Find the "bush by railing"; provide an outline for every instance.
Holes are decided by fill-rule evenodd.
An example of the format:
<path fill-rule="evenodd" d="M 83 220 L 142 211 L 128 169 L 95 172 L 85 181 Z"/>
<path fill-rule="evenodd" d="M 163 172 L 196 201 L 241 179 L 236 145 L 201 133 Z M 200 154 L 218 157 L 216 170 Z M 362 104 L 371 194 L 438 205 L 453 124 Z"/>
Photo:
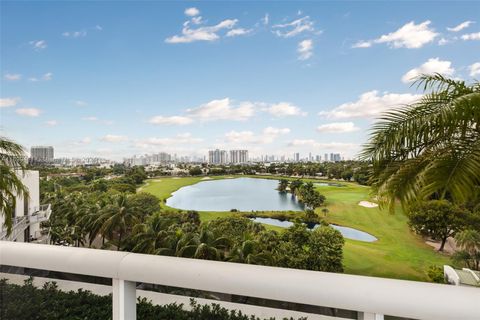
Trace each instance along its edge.
<path fill-rule="evenodd" d="M 33 284 L 33 278 L 28 278 L 23 286 L 8 283 L 6 279 L 0 280 L 0 320 L 29 320 L 33 319 L 40 320 L 99 320 L 112 319 L 112 296 L 100 296 L 84 290 L 65 292 L 59 290 L 54 282 L 48 282 L 41 288 L 36 288 Z M 192 298 L 189 310 L 185 310 L 183 305 L 174 303 L 161 306 L 154 305 L 145 298 L 137 300 L 137 319 L 146 320 L 261 320 L 257 317 L 245 315 L 239 311 L 234 311 L 226 309 L 217 304 L 205 305 L 200 305 Z"/>

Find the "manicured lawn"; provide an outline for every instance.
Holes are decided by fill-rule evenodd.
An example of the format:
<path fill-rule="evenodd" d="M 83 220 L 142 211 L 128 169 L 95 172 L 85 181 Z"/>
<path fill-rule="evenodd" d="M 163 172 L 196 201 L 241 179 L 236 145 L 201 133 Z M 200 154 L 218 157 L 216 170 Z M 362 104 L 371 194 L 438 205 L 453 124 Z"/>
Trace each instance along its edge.
<path fill-rule="evenodd" d="M 367 208 L 359 206 L 358 202 L 362 200 L 369 200 L 371 197 L 369 188 L 352 183 L 345 183 L 344 187 L 323 186 L 317 187 L 317 190 L 326 196 L 329 212 L 326 218 L 328 222 L 358 229 L 370 233 L 380 240 L 372 243 L 351 240 L 347 239 L 344 251 L 344 263 L 346 273 L 364 275 L 416 280 L 427 280 L 426 271 L 430 265 L 441 265 L 449 263 L 449 258 L 434 251 L 419 237 L 410 232 L 406 217 L 398 207 L 396 214 L 391 214 L 387 211 L 376 208 Z M 142 191 L 151 193 L 163 200 L 169 197 L 171 193 L 183 186 L 194 184 L 202 180 L 196 177 L 176 178 L 168 177 L 148 180 Z M 207 221 L 223 216 L 235 214 L 230 212 L 200 212 L 202 221 Z M 265 226 L 269 229 L 281 231 L 279 227 Z M 225 177 L 212 177 L 219 180 Z M 321 208 L 316 211 L 321 215 Z"/>

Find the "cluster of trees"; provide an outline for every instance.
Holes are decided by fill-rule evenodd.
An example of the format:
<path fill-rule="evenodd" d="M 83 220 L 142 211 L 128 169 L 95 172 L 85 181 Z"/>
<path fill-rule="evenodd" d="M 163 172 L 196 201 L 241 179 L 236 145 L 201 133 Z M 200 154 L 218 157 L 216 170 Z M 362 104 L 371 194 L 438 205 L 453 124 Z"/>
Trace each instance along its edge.
<path fill-rule="evenodd" d="M 263 226 L 243 217 L 229 217 L 221 218 L 202 224 L 196 211 L 181 212 L 160 210 L 159 199 L 147 193 L 128 194 L 115 192 L 98 193 L 88 193 L 74 192 L 69 194 L 55 193 L 49 199 L 52 205 L 52 216 L 43 226 L 49 230 L 52 243 L 57 244 L 83 246 L 97 246 L 141 253 L 255 264 L 336 272 L 343 272 L 342 260 L 344 239 L 339 232 L 328 226 L 320 226 L 311 232 L 304 223 L 298 223 L 281 234 L 274 231 L 268 231 Z"/>
<path fill-rule="evenodd" d="M 24 286 L 10 284 L 4 279 L 0 280 L 0 299 L 1 303 L 0 314 L 0 319 L 9 320 L 67 320 L 90 319 L 112 319 L 112 296 L 100 296 L 84 290 L 64 292 L 59 290 L 55 282 L 46 282 L 42 288 L 36 288 L 33 284 L 33 279 L 26 279 Z M 200 305 L 192 299 L 188 309 L 181 304 L 154 305 L 145 298 L 137 298 L 137 318 L 145 320 L 169 320 L 173 319 L 180 320 L 261 320 L 260 318 L 246 315 L 239 311 L 229 310 L 224 308 L 217 304 L 205 305 Z M 273 317 L 267 320 L 275 320 Z"/>
<path fill-rule="evenodd" d="M 456 242 L 457 250 L 453 256 L 454 261 L 467 267 L 476 270 L 480 270 L 480 205 L 474 208 L 462 207 L 454 204 L 446 200 L 432 200 L 428 201 L 423 201 L 411 207 L 408 213 L 409 220 L 409 224 L 416 233 L 430 238 L 434 240 L 440 241 L 439 251 L 443 251 L 448 238 L 453 237 Z"/>
<path fill-rule="evenodd" d="M 68 193 L 77 191 L 82 192 L 105 192 L 111 190 L 122 192 L 135 193 L 138 185 L 142 184 L 148 177 L 145 171 L 144 167 L 138 166 L 128 168 L 121 165 L 116 165 L 111 169 L 85 168 L 78 170 L 74 170 L 69 173 L 79 173 L 82 175 L 73 177 L 65 176 L 50 176 L 50 178 L 43 177 L 40 181 L 41 201 L 44 202 L 47 194 L 60 190 Z M 52 168 L 42 168 L 40 172 L 45 176 L 45 170 L 51 174 Z M 118 176 L 108 180 L 104 178 L 111 173 Z"/>
<path fill-rule="evenodd" d="M 317 208 L 323 205 L 326 199 L 325 197 L 316 190 L 312 182 L 305 183 L 300 180 L 296 180 L 290 181 L 286 179 L 281 179 L 278 186 L 277 190 L 280 192 L 285 192 L 289 191 L 291 194 L 296 196 L 298 200 L 305 204 L 308 208 L 313 209 Z"/>
<path fill-rule="evenodd" d="M 420 100 L 413 104 L 391 111 L 383 116 L 374 126 L 371 138 L 363 152 L 363 159 L 372 163 L 372 185 L 382 206 L 388 206 L 392 212 L 398 199 L 409 216 L 411 227 L 418 233 L 440 241 L 442 251 L 448 237 L 455 237 L 457 245 L 462 249 L 455 254 L 456 260 L 469 267 L 479 270 L 480 232 L 479 215 L 480 211 L 480 81 L 469 84 L 461 80 L 450 79 L 437 75 L 423 75 L 418 78 L 416 84 L 427 92 Z"/>

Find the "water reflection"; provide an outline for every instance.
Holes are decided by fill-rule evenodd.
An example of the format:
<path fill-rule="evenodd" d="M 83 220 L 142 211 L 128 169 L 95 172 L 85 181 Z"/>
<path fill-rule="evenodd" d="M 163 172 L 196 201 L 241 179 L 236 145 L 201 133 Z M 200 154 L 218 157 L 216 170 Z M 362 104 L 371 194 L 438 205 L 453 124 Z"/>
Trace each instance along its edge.
<path fill-rule="evenodd" d="M 337 230 L 346 238 L 360 241 L 371 242 L 378 240 L 377 238 L 370 234 L 353 228 L 341 226 L 330 224 L 331 227 Z M 283 221 L 278 219 L 268 218 L 262 218 L 258 217 L 256 218 L 252 218 L 253 221 L 260 223 L 276 226 L 284 228 L 290 228 L 294 223 L 287 220 Z M 318 227 L 318 225 L 314 225 L 312 226 L 308 226 L 309 228 L 314 229 Z"/>
<path fill-rule="evenodd" d="M 172 197 L 168 198 L 166 204 L 171 207 L 186 210 L 209 211 L 228 211 L 235 209 L 242 211 L 302 211 L 305 207 L 289 194 L 277 192 L 278 181 L 269 179 L 241 178 L 236 179 L 230 179 L 203 181 L 193 185 L 184 187 L 173 193 Z"/>

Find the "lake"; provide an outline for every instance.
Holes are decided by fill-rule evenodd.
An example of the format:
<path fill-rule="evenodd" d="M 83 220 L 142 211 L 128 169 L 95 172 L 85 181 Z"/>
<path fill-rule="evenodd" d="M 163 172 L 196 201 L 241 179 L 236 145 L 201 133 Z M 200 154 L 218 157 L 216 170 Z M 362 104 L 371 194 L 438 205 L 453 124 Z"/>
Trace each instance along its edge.
<path fill-rule="evenodd" d="M 242 178 L 228 179 L 203 181 L 190 186 L 183 187 L 173 193 L 171 197 L 167 199 L 166 204 L 171 207 L 184 210 L 211 211 L 229 211 L 232 209 L 236 209 L 240 211 L 304 211 L 304 206 L 300 203 L 290 193 L 281 193 L 277 191 L 278 181 L 270 179 Z"/>
<path fill-rule="evenodd" d="M 367 242 L 373 242 L 379 239 L 370 234 L 353 228 L 341 226 L 330 224 L 331 227 L 337 230 L 341 233 L 344 238 Z M 260 223 L 276 226 L 284 228 L 288 228 L 294 225 L 294 223 L 290 221 L 286 220 L 283 221 L 278 219 L 268 218 L 263 218 L 258 217 L 250 220 Z M 313 228 L 319 227 L 316 224 Z"/>

